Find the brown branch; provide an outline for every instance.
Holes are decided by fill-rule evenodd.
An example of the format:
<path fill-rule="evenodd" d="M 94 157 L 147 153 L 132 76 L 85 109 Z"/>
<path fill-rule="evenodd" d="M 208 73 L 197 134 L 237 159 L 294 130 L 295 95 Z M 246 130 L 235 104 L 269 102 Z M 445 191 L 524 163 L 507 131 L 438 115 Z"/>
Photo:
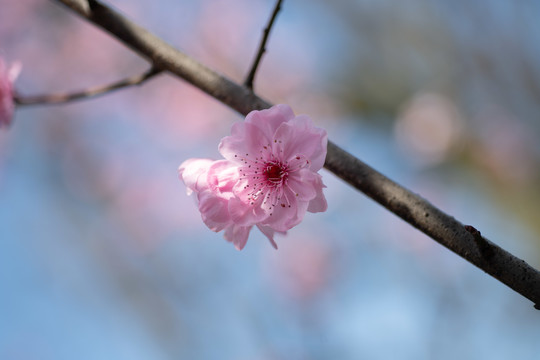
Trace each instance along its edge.
<path fill-rule="evenodd" d="M 342 179 L 441 244 L 502 282 L 540 307 L 540 272 L 523 261 L 484 238 L 484 248 L 489 247 L 490 256 L 486 257 L 478 245 L 478 240 L 462 224 L 421 197 L 396 183 L 329 141 L 325 167 Z M 250 111 L 271 107 L 270 103 L 256 96 L 246 87 L 239 85 L 220 75 L 177 50 L 159 38 L 97 1 L 89 0 L 90 10 L 86 11 L 80 6 L 70 6 L 73 0 L 56 0 L 65 4 L 85 18 L 109 32 L 129 47 L 158 67 L 177 75 L 245 116 Z"/>
<path fill-rule="evenodd" d="M 15 94 L 14 99 L 15 103 L 19 106 L 35 105 L 58 104 L 79 100 L 86 99 L 100 95 L 103 95 L 119 89 L 141 84 L 161 72 L 162 71 L 153 67 L 144 73 L 130 77 L 111 84 L 86 89 L 81 91 L 70 93 L 50 94 L 31 96 L 23 96 L 20 94 Z"/>
<path fill-rule="evenodd" d="M 257 50 L 256 56 L 244 83 L 244 87 L 245 86 L 253 90 L 253 83 L 256 72 L 263 55 L 266 51 L 266 45 L 271 30 L 277 16 L 281 8 L 282 0 L 277 0 L 276 4 L 270 19 L 267 25 L 263 31 L 263 35 L 260 42 L 258 52 Z"/>

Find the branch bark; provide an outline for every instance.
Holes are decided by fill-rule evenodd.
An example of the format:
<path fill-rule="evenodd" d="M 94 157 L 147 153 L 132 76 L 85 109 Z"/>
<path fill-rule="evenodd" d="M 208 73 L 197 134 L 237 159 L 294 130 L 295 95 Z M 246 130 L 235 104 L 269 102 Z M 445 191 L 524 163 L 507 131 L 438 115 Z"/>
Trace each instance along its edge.
<path fill-rule="evenodd" d="M 401 186 L 329 141 L 325 167 L 339 177 L 444 246 L 535 303 L 535 308 L 540 309 L 540 273 L 524 261 L 516 257 L 478 234 L 472 234 L 465 226 L 418 195 Z M 257 96 L 249 89 L 232 81 L 199 63 L 176 49 L 151 33 L 100 2 L 93 0 L 55 0 L 64 4 L 83 17 L 107 31 L 137 53 L 152 63 L 154 67 L 174 74 L 245 116 L 250 111 L 271 107 L 270 103 Z"/>

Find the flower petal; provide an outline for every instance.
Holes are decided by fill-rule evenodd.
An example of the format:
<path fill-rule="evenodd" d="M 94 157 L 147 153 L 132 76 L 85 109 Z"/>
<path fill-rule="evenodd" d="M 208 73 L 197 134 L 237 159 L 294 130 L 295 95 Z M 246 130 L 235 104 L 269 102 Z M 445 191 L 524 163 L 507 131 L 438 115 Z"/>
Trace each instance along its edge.
<path fill-rule="evenodd" d="M 232 135 L 223 138 L 220 143 L 218 149 L 224 158 L 242 165 L 257 161 L 264 149 L 264 146 L 269 146 L 270 142 L 261 129 L 253 124 L 244 122 L 238 122 L 233 125 Z"/>
<path fill-rule="evenodd" d="M 293 110 L 288 105 L 282 104 L 271 107 L 271 108 L 258 111 L 253 111 L 248 114 L 245 121 L 253 124 L 259 128 L 268 139 L 272 139 L 277 129 L 281 124 L 290 120 L 295 117 Z"/>
<path fill-rule="evenodd" d="M 16 79 L 20 73 L 22 69 L 22 64 L 19 62 L 14 62 L 10 67 L 8 71 L 7 76 L 10 82 L 13 83 Z"/>
<path fill-rule="evenodd" d="M 300 201 L 306 201 L 308 202 L 316 197 L 317 193 L 316 185 L 317 185 L 315 178 L 318 174 L 314 173 L 307 169 L 302 169 L 298 174 L 294 173 L 288 178 L 288 182 L 287 184 L 296 197 Z"/>
<path fill-rule="evenodd" d="M 298 217 L 297 211 L 298 209 L 298 203 L 295 195 L 287 187 L 283 191 L 283 195 L 273 203 L 272 212 L 264 221 L 261 221 L 261 224 L 271 227 L 274 230 L 284 232 L 301 221 L 301 219 L 292 226 L 290 224 L 296 221 Z"/>
<path fill-rule="evenodd" d="M 322 177 L 318 174 L 314 174 L 317 175 L 314 184 L 314 188 L 316 189 L 317 193 L 316 197 L 310 201 L 307 211 L 314 213 L 319 212 L 323 212 L 327 210 L 328 205 L 325 197 L 323 193 L 323 188 L 327 187 L 322 183 Z"/>
<path fill-rule="evenodd" d="M 262 233 L 267 237 L 273 247 L 277 250 L 279 248 L 274 240 L 274 236 L 275 232 L 271 227 L 258 224 L 257 225 L 257 226 Z M 285 234 L 285 232 L 281 232 L 279 233 Z"/>
<path fill-rule="evenodd" d="M 290 218 L 286 225 L 289 229 L 299 224 L 303 219 L 306 213 L 308 206 L 308 202 L 301 201 L 297 202 L 297 203 L 295 216 Z"/>
<path fill-rule="evenodd" d="M 228 212 L 230 215 L 233 222 L 238 225 L 245 226 L 250 226 L 254 225 L 259 222 L 263 221 L 268 215 L 261 207 L 259 203 L 262 199 L 258 200 L 258 202 L 253 205 L 250 203 L 246 203 L 235 197 L 234 197 L 229 200 L 228 207 Z"/>
<path fill-rule="evenodd" d="M 296 155 L 289 159 L 287 163 L 288 170 L 291 172 L 297 171 L 304 168 L 309 167 L 310 167 L 310 161 L 305 155 L 301 154 L 296 154 Z"/>
<path fill-rule="evenodd" d="M 11 124 L 15 107 L 13 89 L 13 83 L 18 74 L 20 70 L 20 63 L 15 63 L 9 69 L 0 57 L 0 127 L 4 126 L 8 126 Z"/>
<path fill-rule="evenodd" d="M 228 209 L 228 200 L 222 197 L 218 196 L 210 190 L 207 190 L 200 193 L 198 197 L 199 203 L 199 210 L 204 223 L 206 224 L 209 229 L 215 232 L 218 232 L 233 224 Z"/>
<path fill-rule="evenodd" d="M 208 159 L 203 159 L 193 158 L 185 161 L 180 165 L 178 171 L 179 177 L 185 184 L 187 188 L 187 194 L 190 195 L 193 191 L 198 192 L 207 187 L 207 174 L 210 167 L 215 161 Z"/>
<path fill-rule="evenodd" d="M 225 230 L 224 237 L 227 241 L 232 242 L 237 250 L 242 250 L 245 246 L 247 242 L 249 233 L 251 229 L 251 226 L 245 226 L 231 225 Z"/>
<path fill-rule="evenodd" d="M 239 174 L 238 167 L 234 163 L 227 160 L 220 160 L 212 163 L 208 170 L 207 179 L 208 186 L 211 190 L 215 192 L 223 195 L 224 197 L 229 198 L 233 196 L 232 190 L 239 178 Z"/>
<path fill-rule="evenodd" d="M 327 149 L 327 135 L 325 130 L 314 126 L 310 118 L 306 116 L 298 116 L 287 123 L 282 123 L 277 130 L 272 141 L 274 155 L 278 156 L 279 159 L 289 161 L 301 154 L 310 160 L 310 169 L 317 172 L 324 165 Z"/>

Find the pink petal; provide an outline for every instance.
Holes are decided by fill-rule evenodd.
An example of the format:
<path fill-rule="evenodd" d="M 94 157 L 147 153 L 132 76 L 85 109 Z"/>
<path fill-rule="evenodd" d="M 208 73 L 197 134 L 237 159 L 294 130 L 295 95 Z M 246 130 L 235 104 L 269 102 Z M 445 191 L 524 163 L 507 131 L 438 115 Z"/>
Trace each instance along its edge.
<path fill-rule="evenodd" d="M 22 65 L 20 62 L 16 62 L 14 63 L 13 63 L 8 71 L 7 77 L 11 83 L 15 82 L 16 79 L 20 73 L 22 69 Z"/>
<path fill-rule="evenodd" d="M 253 124 L 259 128 L 268 139 L 272 139 L 273 136 L 278 127 L 283 123 L 288 121 L 294 118 L 294 113 L 290 106 L 283 104 L 279 104 L 271 107 L 271 108 L 259 111 L 251 111 L 246 117 L 245 121 Z"/>
<path fill-rule="evenodd" d="M 241 164 L 247 164 L 247 161 L 255 161 L 261 154 L 265 146 L 269 147 L 270 141 L 258 127 L 250 123 L 240 122 L 233 125 L 233 135 L 223 138 L 220 143 L 218 149 L 225 159 Z"/>
<path fill-rule="evenodd" d="M 304 201 L 300 202 L 300 200 L 297 204 L 296 209 L 296 213 L 294 217 L 290 218 L 286 225 L 287 227 L 288 225 L 289 229 L 299 224 L 303 219 L 306 213 L 308 206 L 308 202 L 304 202 Z"/>
<path fill-rule="evenodd" d="M 20 70 L 20 64 L 16 63 L 17 64 L 12 65 L 10 69 L 7 68 L 3 60 L 0 57 L 0 126 L 8 126 L 11 124 L 15 107 L 13 96 L 13 82 L 18 74 Z"/>
<path fill-rule="evenodd" d="M 207 190 L 199 194 L 198 198 L 199 202 L 199 209 L 202 219 L 209 229 L 215 232 L 218 232 L 226 228 L 227 226 L 232 225 L 232 221 L 228 211 L 228 200 L 222 197 L 217 196 L 209 190 Z"/>
<path fill-rule="evenodd" d="M 291 171 L 297 171 L 304 168 L 309 167 L 310 167 L 311 163 L 310 161 L 305 155 L 301 154 L 297 154 L 291 158 L 287 161 L 287 166 L 290 172 Z"/>
<path fill-rule="evenodd" d="M 244 248 L 247 242 L 249 233 L 251 229 L 251 226 L 247 226 L 230 225 L 225 231 L 224 236 L 226 240 L 234 244 L 236 249 L 240 251 Z"/>
<path fill-rule="evenodd" d="M 306 116 L 299 116 L 287 123 L 282 124 L 277 130 L 274 136 L 273 143 L 273 153 L 283 160 L 288 161 L 294 158 L 299 154 L 303 155 L 311 161 L 310 169 L 317 172 L 323 166 L 326 155 L 327 136 L 325 130 L 313 126 L 312 121 Z"/>
<path fill-rule="evenodd" d="M 253 200 L 251 200 L 253 188 L 251 187 L 250 186 L 250 182 L 249 178 L 245 177 L 242 177 L 237 181 L 233 187 L 232 192 L 239 200 L 246 204 Z"/>
<path fill-rule="evenodd" d="M 326 187 L 322 182 L 322 178 L 318 173 L 315 181 L 314 186 L 317 192 L 317 194 L 315 198 L 309 202 L 309 205 L 307 211 L 314 213 L 319 212 L 323 212 L 327 210 L 327 202 L 323 193 L 322 189 Z"/>
<path fill-rule="evenodd" d="M 263 210 L 258 202 L 253 205 L 242 201 L 235 197 L 234 197 L 229 200 L 228 207 L 228 211 L 230 215 L 233 222 L 238 225 L 247 226 L 251 226 L 263 220 L 268 216 L 264 210 Z"/>
<path fill-rule="evenodd" d="M 274 237 L 275 231 L 271 228 L 270 227 L 258 224 L 257 225 L 257 226 L 262 233 L 267 237 L 273 247 L 274 247 L 277 251 L 278 247 L 273 237 Z M 284 234 L 286 233 L 281 233 Z"/>
<path fill-rule="evenodd" d="M 217 193 L 222 194 L 224 197 L 229 198 L 233 196 L 232 190 L 234 186 L 239 179 L 239 175 L 238 168 L 234 163 L 227 160 L 220 160 L 212 163 L 208 171 L 207 178 L 208 187 L 213 191 Z"/>
<path fill-rule="evenodd" d="M 207 187 L 207 183 L 206 179 L 208 170 L 214 161 L 207 159 L 201 159 L 193 158 L 185 161 L 181 164 L 178 170 L 179 178 L 186 184 L 188 196 L 194 191 L 198 192 Z"/>
<path fill-rule="evenodd" d="M 280 199 L 273 203 L 275 205 L 272 209 L 272 215 L 268 216 L 264 221 L 261 221 L 262 225 L 266 225 L 277 231 L 285 232 L 302 220 L 296 221 L 298 218 L 298 203 L 295 195 L 288 189 L 284 189 L 283 194 Z M 295 224 L 291 226 L 291 222 L 296 222 Z"/>
<path fill-rule="evenodd" d="M 297 174 L 295 173 L 290 176 L 288 180 L 288 185 L 291 190 L 299 201 L 309 201 L 315 198 L 317 194 L 317 190 L 314 185 L 317 185 L 315 178 L 318 174 L 314 173 L 307 169 L 303 169 Z"/>

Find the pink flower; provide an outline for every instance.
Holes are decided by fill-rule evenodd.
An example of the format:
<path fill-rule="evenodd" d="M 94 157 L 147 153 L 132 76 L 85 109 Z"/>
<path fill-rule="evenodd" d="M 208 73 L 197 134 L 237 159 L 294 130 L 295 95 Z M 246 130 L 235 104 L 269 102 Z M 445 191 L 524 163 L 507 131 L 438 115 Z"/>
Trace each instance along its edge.
<path fill-rule="evenodd" d="M 179 169 L 180 178 L 184 181 L 187 187 L 188 195 L 195 192 L 203 221 L 211 230 L 217 232 L 225 230 L 224 236 L 226 240 L 233 243 L 238 250 L 241 250 L 246 244 L 252 225 L 246 226 L 235 224 L 232 219 L 229 212 L 229 202 L 234 196 L 232 189 L 239 179 L 238 167 L 234 164 L 226 160 L 213 161 L 208 159 L 190 159 L 183 162 Z M 269 238 L 273 246 L 278 248 L 273 240 L 274 231 L 261 225 L 257 225 L 262 232 Z"/>
<path fill-rule="evenodd" d="M 315 127 L 310 118 L 304 115 L 296 116 L 288 105 L 277 105 L 269 109 L 250 112 L 244 122 L 235 123 L 232 128 L 231 135 L 223 138 L 218 148 L 226 160 L 191 159 L 184 162 L 179 169 L 180 177 L 186 185 L 189 193 L 196 192 L 202 219 L 210 229 L 217 232 L 225 230 L 224 238 L 234 243 L 237 249 L 241 250 L 246 244 L 250 229 L 256 225 L 277 249 L 273 237 L 276 232 L 283 233 L 300 223 L 306 212 L 319 212 L 327 210 L 327 203 L 322 191 L 324 186 L 321 177 L 317 172 L 322 168 L 326 156 L 327 142 L 327 135 L 325 130 Z"/>
<path fill-rule="evenodd" d="M 11 123 L 14 111 L 15 106 L 13 98 L 13 83 L 20 72 L 21 68 L 20 63 L 15 63 L 9 68 L 5 65 L 4 61 L 0 58 L 0 127 L 5 126 L 9 126 Z"/>

